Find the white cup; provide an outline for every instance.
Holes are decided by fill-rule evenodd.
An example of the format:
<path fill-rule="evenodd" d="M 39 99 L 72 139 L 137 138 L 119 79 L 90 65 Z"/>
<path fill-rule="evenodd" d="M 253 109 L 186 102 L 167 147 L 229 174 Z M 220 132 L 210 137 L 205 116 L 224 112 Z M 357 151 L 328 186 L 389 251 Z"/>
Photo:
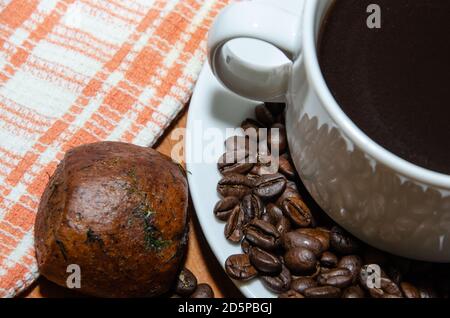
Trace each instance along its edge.
<path fill-rule="evenodd" d="M 334 99 L 323 78 L 316 53 L 316 47 L 320 26 L 333 0 L 304 0 L 299 12 L 295 14 L 265 3 L 253 2 L 241 2 L 230 5 L 219 15 L 210 32 L 208 42 L 208 56 L 211 67 L 216 77 L 227 87 L 241 96 L 264 101 L 283 101 L 287 102 L 286 125 L 291 154 L 297 170 L 308 191 L 317 202 L 334 220 L 360 239 L 380 249 L 399 255 L 416 259 L 439 262 L 450 262 L 450 176 L 431 171 L 415 165 L 389 152 L 365 135 L 345 114 Z M 292 61 L 288 64 L 277 67 L 260 67 L 245 61 L 224 46 L 229 41 L 238 38 L 251 38 L 265 41 L 277 47 Z"/>

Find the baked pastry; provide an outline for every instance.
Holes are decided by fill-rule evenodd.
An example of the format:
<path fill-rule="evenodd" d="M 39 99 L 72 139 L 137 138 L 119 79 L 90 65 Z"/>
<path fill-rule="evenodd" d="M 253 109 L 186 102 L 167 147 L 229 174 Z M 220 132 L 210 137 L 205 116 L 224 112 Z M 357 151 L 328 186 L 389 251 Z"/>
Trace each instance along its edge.
<path fill-rule="evenodd" d="M 102 142 L 80 146 L 68 151 L 51 178 L 41 198 L 35 226 L 35 240 L 36 252 L 40 273 L 50 280 L 64 287 L 69 275 L 67 269 L 70 264 L 78 264 L 80 271 L 80 291 L 87 294 L 103 297 L 133 297 L 156 296 L 163 294 L 171 288 L 177 276 L 187 243 L 188 197 L 188 186 L 182 168 L 168 158 L 151 149 L 118 142 Z"/>

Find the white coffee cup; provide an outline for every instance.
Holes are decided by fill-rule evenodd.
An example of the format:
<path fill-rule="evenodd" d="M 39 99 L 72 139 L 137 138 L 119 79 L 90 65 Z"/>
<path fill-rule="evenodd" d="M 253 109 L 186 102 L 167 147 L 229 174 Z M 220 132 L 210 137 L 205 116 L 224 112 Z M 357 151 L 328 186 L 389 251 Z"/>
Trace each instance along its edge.
<path fill-rule="evenodd" d="M 320 206 L 338 223 L 362 240 L 380 249 L 399 255 L 416 259 L 439 262 L 450 262 L 450 176 L 428 170 L 413 164 L 393 154 L 376 143 L 361 131 L 346 115 L 338 105 L 327 86 L 321 72 L 316 52 L 316 46 L 322 22 L 333 0 L 304 0 L 299 12 L 295 14 L 265 3 L 253 2 L 241 2 L 230 5 L 219 15 L 210 32 L 208 42 L 208 56 L 211 67 L 216 77 L 227 87 L 241 96 L 264 101 L 283 101 L 287 102 L 286 125 L 290 149 L 296 168 L 307 189 Z M 277 47 L 292 61 L 280 67 L 254 65 L 241 59 L 225 46 L 226 42 L 239 38 L 251 38 L 265 41 Z"/>

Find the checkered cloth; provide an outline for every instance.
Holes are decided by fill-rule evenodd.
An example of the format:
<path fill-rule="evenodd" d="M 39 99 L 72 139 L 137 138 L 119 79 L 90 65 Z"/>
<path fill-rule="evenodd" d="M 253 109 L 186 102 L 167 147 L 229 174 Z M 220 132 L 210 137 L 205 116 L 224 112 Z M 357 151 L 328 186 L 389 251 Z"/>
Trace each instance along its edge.
<path fill-rule="evenodd" d="M 33 225 L 40 197 L 52 172 L 67 150 L 80 144 L 104 140 L 118 140 L 143 145 L 152 145 L 187 102 L 205 58 L 205 37 L 215 15 L 227 4 L 227 0 L 0 0 L 0 297 L 12 297 L 30 285 L 38 275 L 33 246 Z"/>

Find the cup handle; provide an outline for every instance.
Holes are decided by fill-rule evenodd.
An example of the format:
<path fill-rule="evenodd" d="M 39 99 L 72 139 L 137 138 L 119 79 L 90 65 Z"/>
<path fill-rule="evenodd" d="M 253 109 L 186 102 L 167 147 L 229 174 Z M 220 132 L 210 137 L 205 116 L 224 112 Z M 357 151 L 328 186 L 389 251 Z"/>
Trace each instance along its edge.
<path fill-rule="evenodd" d="M 239 2 L 230 5 L 221 12 L 215 21 L 209 33 L 208 40 L 208 59 L 213 72 L 220 82 L 230 90 L 244 97 L 260 101 L 283 102 L 287 91 L 290 74 L 293 62 L 276 67 L 256 65 L 245 61 L 224 46 L 228 41 L 239 38 L 250 38 L 265 41 L 280 49 L 292 62 L 301 54 L 300 24 L 301 20 L 300 16 L 275 6 L 269 4 L 254 2 Z"/>

